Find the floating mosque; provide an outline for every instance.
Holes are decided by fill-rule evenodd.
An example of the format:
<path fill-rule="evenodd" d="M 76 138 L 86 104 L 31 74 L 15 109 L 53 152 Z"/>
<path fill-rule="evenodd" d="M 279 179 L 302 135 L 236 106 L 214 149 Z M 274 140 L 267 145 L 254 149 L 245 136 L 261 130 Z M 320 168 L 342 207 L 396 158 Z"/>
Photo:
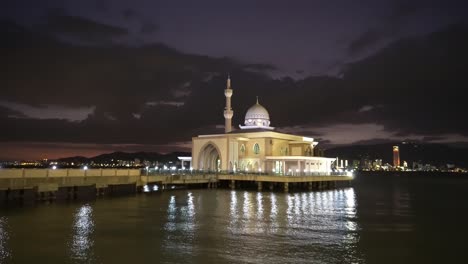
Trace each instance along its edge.
<path fill-rule="evenodd" d="M 312 138 L 277 132 L 274 127 L 270 126 L 270 116 L 266 108 L 259 103 L 258 96 L 255 104 L 246 111 L 244 125 L 240 125 L 238 130 L 232 130 L 232 119 L 234 112 L 231 106 L 231 99 L 233 95 L 230 77 L 228 77 L 226 88 L 224 92 L 226 103 L 224 111 L 225 125 L 225 134 L 198 135 L 192 138 L 192 151 L 191 166 L 196 170 L 234 172 L 256 172 L 281 175 L 299 175 L 318 173 L 327 173 L 331 172 L 332 163 L 337 159 L 315 156 L 314 149 L 319 143 Z"/>

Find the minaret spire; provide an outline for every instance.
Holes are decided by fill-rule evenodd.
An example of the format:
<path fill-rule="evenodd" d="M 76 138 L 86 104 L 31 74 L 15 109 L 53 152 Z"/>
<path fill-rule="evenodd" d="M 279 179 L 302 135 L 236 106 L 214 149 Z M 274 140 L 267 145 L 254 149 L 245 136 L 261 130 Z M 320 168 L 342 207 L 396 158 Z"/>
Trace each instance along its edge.
<path fill-rule="evenodd" d="M 256 104 L 259 104 L 258 97 L 257 95 L 256 98 Z"/>
<path fill-rule="evenodd" d="M 231 107 L 231 99 L 233 92 L 233 90 L 231 88 L 231 81 L 229 73 L 228 75 L 227 82 L 225 92 L 226 102 L 226 106 L 224 111 L 225 123 L 225 133 L 228 133 L 232 131 L 232 123 L 233 111 Z"/>

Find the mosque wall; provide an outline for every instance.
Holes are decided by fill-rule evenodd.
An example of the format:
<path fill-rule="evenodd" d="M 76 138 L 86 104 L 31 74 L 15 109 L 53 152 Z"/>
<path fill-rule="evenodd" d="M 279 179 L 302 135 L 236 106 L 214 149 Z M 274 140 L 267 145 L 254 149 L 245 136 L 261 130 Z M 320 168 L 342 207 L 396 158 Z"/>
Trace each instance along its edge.
<path fill-rule="evenodd" d="M 291 144 L 290 149 L 291 147 L 291 155 L 294 156 L 314 156 L 313 146 L 310 145 L 312 144 L 306 143 L 302 144 Z"/>
<path fill-rule="evenodd" d="M 268 156 L 283 156 L 290 155 L 289 144 L 289 140 L 279 139 L 273 139 L 275 138 L 269 140 L 271 140 L 270 153 L 269 152 Z"/>
<path fill-rule="evenodd" d="M 221 170 L 228 170 L 228 137 L 207 137 L 205 138 L 192 138 L 192 166 L 195 170 L 202 169 L 199 167 L 200 163 L 200 155 L 203 150 L 207 145 L 211 144 L 216 147 L 219 152 L 221 163 Z"/>

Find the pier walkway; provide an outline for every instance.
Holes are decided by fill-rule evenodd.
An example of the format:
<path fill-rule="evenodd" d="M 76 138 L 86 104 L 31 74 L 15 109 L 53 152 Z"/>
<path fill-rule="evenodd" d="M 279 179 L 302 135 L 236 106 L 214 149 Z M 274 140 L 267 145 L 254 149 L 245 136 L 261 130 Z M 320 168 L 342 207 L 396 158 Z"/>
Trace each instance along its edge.
<path fill-rule="evenodd" d="M 98 196 L 108 194 L 114 194 L 135 193 L 142 190 L 144 186 L 157 185 L 165 189 L 169 186 L 183 186 L 187 187 L 194 186 L 213 188 L 220 187 L 239 188 L 255 186 L 259 191 L 266 187 L 271 190 L 280 189 L 287 191 L 292 187 L 311 190 L 315 189 L 334 188 L 339 183 L 349 184 L 353 178 L 349 173 L 322 174 L 318 173 L 305 173 L 293 175 L 278 175 L 263 173 L 251 173 L 241 172 L 237 173 L 193 171 L 186 170 L 172 171 L 157 171 L 134 169 L 12 169 L 0 169 L 0 201 L 23 198 L 27 196 L 43 199 L 72 199 L 83 195 L 92 196 Z"/>

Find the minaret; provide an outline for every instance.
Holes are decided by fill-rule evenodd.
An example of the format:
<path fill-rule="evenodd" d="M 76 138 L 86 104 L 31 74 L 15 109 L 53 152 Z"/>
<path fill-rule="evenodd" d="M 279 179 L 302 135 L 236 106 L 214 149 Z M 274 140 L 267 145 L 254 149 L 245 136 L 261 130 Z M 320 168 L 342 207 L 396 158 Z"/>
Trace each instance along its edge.
<path fill-rule="evenodd" d="M 231 98 L 233 91 L 231 88 L 231 82 L 230 77 L 228 74 L 227 85 L 227 86 L 224 93 L 225 93 L 226 101 L 226 106 L 224 111 L 225 123 L 225 133 L 228 133 L 232 131 L 232 122 L 233 112 L 231 106 Z"/>

